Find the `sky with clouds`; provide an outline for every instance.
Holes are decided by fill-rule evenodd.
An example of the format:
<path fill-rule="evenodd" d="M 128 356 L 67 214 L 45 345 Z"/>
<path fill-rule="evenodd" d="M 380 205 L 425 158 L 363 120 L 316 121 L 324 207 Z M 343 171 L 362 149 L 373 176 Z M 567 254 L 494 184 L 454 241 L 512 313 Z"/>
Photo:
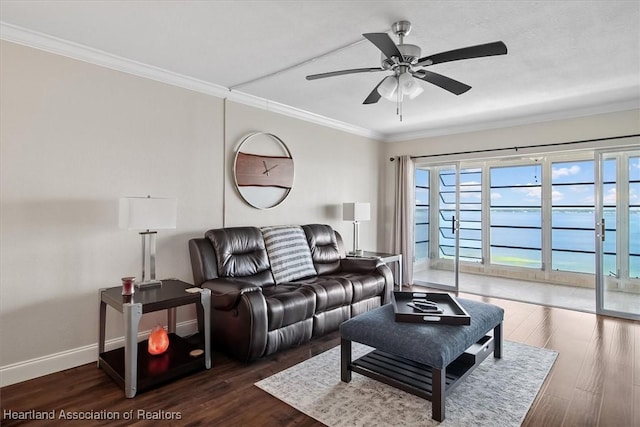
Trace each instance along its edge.
<path fill-rule="evenodd" d="M 541 181 L 542 167 L 538 164 L 507 167 L 494 167 L 490 169 L 492 206 L 541 206 Z M 576 161 L 552 163 L 552 200 L 554 206 L 593 206 L 595 198 L 594 181 L 594 161 Z M 462 204 L 480 203 L 481 175 L 478 168 L 464 171 L 461 175 Z M 640 205 L 640 157 L 631 157 L 629 165 L 630 188 L 628 201 L 633 205 Z M 609 159 L 604 166 L 604 204 L 615 204 L 617 196 L 616 186 L 612 183 L 615 179 L 615 162 Z M 455 183 L 453 175 L 441 177 L 446 187 L 452 187 Z M 417 192 L 418 204 L 426 204 L 425 193 Z M 456 199 L 453 193 L 442 195 L 446 202 L 451 203 Z M 425 185 L 425 175 L 416 177 L 418 185 Z"/>

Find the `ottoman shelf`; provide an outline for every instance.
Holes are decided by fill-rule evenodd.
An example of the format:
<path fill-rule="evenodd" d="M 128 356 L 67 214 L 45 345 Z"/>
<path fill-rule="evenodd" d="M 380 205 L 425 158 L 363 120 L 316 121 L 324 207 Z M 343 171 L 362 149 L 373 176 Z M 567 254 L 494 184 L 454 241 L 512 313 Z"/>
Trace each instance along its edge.
<path fill-rule="evenodd" d="M 349 370 L 361 374 L 428 400 L 432 400 L 433 394 L 433 382 L 432 367 L 392 354 L 377 350 L 373 351 L 351 362 Z M 465 352 L 453 362 L 446 367 L 445 384 L 445 389 L 448 394 L 456 385 L 471 373 L 493 350 L 493 337 L 485 336 L 482 340 L 482 351 L 475 354 Z M 343 339 L 342 344 L 343 349 L 350 344 Z"/>
<path fill-rule="evenodd" d="M 394 321 L 394 307 L 386 305 L 351 318 L 340 325 L 341 343 L 341 381 L 350 382 L 353 371 L 432 401 L 432 418 L 438 421 L 445 420 L 445 397 L 484 360 L 493 352 L 494 358 L 500 358 L 502 350 L 502 323 L 505 310 L 494 305 L 459 299 L 457 301 L 470 316 L 470 325 L 452 325 L 400 322 Z M 356 360 L 352 360 L 352 342 L 357 342 L 374 348 L 374 350 Z"/>

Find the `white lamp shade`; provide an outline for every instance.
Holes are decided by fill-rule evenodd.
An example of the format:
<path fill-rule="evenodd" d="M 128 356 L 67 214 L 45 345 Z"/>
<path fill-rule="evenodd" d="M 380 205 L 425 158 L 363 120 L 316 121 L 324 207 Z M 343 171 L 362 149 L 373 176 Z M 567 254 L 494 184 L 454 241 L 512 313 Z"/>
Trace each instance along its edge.
<path fill-rule="evenodd" d="M 412 90 L 416 83 L 413 77 L 408 73 L 402 73 L 398 78 L 398 82 L 401 89 L 404 94 L 407 94 Z"/>
<path fill-rule="evenodd" d="M 119 227 L 131 230 L 146 230 L 169 229 L 176 228 L 177 216 L 177 199 L 171 198 L 132 197 L 120 198 L 119 209 Z"/>
<path fill-rule="evenodd" d="M 411 99 L 413 99 L 423 92 L 423 90 L 418 82 L 411 74 L 407 73 L 403 73 L 398 78 L 400 87 L 403 95 L 407 95 Z"/>
<path fill-rule="evenodd" d="M 408 95 L 410 99 L 414 99 L 415 98 L 423 92 L 424 90 L 421 86 L 417 85 L 416 85 L 411 91 Z"/>
<path fill-rule="evenodd" d="M 394 76 L 387 76 L 378 87 L 377 90 L 380 95 L 387 99 L 392 100 L 396 92 L 398 85 L 397 78 Z"/>
<path fill-rule="evenodd" d="M 343 203 L 343 220 L 347 221 L 366 221 L 370 220 L 370 203 L 356 203 L 353 202 L 349 203 Z"/>

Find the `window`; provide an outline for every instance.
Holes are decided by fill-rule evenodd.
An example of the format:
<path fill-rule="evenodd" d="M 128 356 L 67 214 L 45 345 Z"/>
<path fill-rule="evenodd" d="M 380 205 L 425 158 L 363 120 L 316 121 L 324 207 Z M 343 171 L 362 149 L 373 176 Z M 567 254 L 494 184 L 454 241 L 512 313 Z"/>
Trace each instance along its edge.
<path fill-rule="evenodd" d="M 528 165 L 490 168 L 490 257 L 491 263 L 511 266 L 541 269 L 542 265 L 542 245 L 541 228 L 542 222 L 541 199 L 541 166 L 537 164 Z"/>
<path fill-rule="evenodd" d="M 482 263 L 482 172 L 481 168 L 460 169 L 460 205 L 458 223 L 460 246 L 460 251 L 459 255 L 461 260 Z M 455 236 L 452 231 L 453 223 L 452 219 L 456 214 L 456 177 L 455 170 L 446 168 L 439 171 L 439 190 L 438 194 L 439 204 L 439 257 L 445 259 L 453 259 L 455 255 Z"/>
<path fill-rule="evenodd" d="M 459 241 L 459 272 L 502 275 L 531 280 L 547 280 L 555 283 L 591 286 L 596 267 L 596 194 L 600 191 L 596 187 L 596 153 L 577 152 L 552 154 L 539 157 L 508 160 L 495 159 L 463 164 L 458 170 L 458 194 L 456 194 L 456 164 L 419 165 L 416 169 L 415 252 L 414 277 L 426 283 L 444 283 L 452 270 L 456 252 L 456 236 Z M 609 277 L 607 283 L 620 289 L 640 286 L 640 157 L 636 152 L 613 151 L 602 157 L 602 198 L 606 237 L 603 246 L 603 274 Z M 458 236 L 452 232 L 452 219 L 455 215 L 458 222 Z"/>
<path fill-rule="evenodd" d="M 594 161 L 576 161 L 574 162 L 560 162 L 552 163 L 551 173 L 552 187 L 552 215 L 551 219 L 552 225 L 551 250 L 553 270 L 568 271 L 595 274 L 595 238 L 594 234 L 595 208 Z"/>
<path fill-rule="evenodd" d="M 603 196 L 604 200 L 603 207 L 603 213 L 605 224 L 606 239 L 604 243 L 604 254 L 603 267 L 605 275 L 618 276 L 619 274 L 617 267 L 617 232 L 616 228 L 617 220 L 617 207 L 616 203 L 617 195 L 617 170 L 616 166 L 617 162 L 615 158 L 605 159 L 603 166 Z"/>
<path fill-rule="evenodd" d="M 628 193 L 629 205 L 629 277 L 634 278 L 640 278 L 640 157 L 630 157 L 628 166 L 629 170 L 629 191 Z"/>
<path fill-rule="evenodd" d="M 415 225 L 415 244 L 414 255 L 416 261 L 420 261 L 427 260 L 429 255 L 429 211 L 430 189 L 430 173 L 428 169 L 424 169 L 416 168 L 415 177 L 415 213 L 414 217 Z"/>
<path fill-rule="evenodd" d="M 482 168 L 475 168 L 473 169 L 462 169 L 460 172 L 460 219 L 459 227 L 460 249 L 460 259 L 466 261 L 482 263 Z"/>
<path fill-rule="evenodd" d="M 438 171 L 438 240 L 438 258 L 447 259 L 453 259 L 455 256 L 455 236 L 452 231 L 453 223 L 453 219 L 456 213 L 456 175 L 455 170 L 447 168 Z"/>

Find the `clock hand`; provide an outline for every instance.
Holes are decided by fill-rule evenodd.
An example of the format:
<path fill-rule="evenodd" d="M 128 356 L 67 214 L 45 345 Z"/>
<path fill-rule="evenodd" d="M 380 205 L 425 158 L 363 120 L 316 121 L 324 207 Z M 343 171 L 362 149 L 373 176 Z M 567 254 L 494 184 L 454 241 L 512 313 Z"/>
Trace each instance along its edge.
<path fill-rule="evenodd" d="M 278 166 L 278 164 L 276 164 L 270 168 L 267 166 L 266 161 L 263 161 L 263 164 L 265 168 L 265 171 L 262 173 L 264 174 L 268 176 L 269 176 L 269 172 L 274 169 L 274 168 Z"/>

